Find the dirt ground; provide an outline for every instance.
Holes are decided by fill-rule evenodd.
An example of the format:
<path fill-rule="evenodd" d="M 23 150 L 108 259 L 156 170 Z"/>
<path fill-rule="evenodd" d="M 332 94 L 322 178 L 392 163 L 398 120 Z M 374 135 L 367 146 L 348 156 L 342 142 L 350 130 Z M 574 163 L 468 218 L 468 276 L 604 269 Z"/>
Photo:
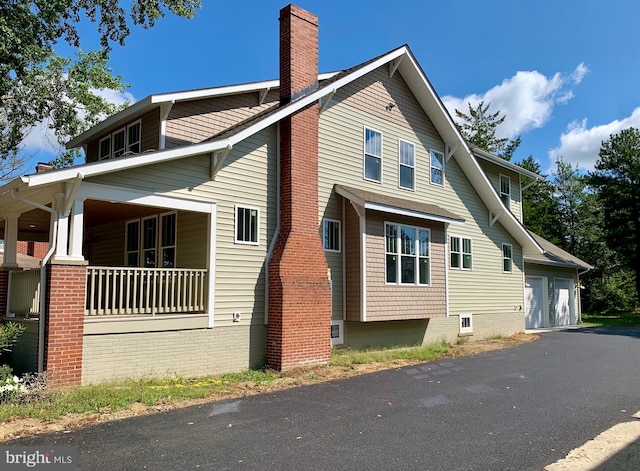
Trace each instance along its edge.
<path fill-rule="evenodd" d="M 421 362 L 417 361 L 396 360 L 385 363 L 372 363 L 350 367 L 332 366 L 320 366 L 290 370 L 269 385 L 256 385 L 252 383 L 242 383 L 231 385 L 231 389 L 225 393 L 198 400 L 188 400 L 154 406 L 146 406 L 137 402 L 122 411 L 86 414 L 71 414 L 53 421 L 25 418 L 11 419 L 0 423 L 0 442 L 16 438 L 57 431 L 67 432 L 79 427 L 162 411 L 202 403 L 268 392 L 374 372 L 379 370 L 402 367 Z M 444 358 L 451 358 L 469 356 L 510 347 L 539 339 L 539 335 L 519 333 L 508 337 L 473 341 L 458 345 L 454 345 Z"/>

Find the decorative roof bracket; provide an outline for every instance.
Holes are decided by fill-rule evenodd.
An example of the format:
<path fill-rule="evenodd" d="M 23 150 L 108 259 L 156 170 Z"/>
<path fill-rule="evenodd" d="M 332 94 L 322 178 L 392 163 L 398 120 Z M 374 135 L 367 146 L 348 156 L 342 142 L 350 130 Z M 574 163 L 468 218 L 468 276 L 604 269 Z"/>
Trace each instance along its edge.
<path fill-rule="evenodd" d="M 321 98 L 320 97 L 319 103 L 320 107 L 319 110 L 319 114 L 322 114 L 323 112 L 327 107 L 332 98 L 336 92 L 336 89 L 333 89 L 329 94 Z"/>
<path fill-rule="evenodd" d="M 233 147 L 230 143 L 226 148 L 221 150 L 215 151 L 211 153 L 211 162 L 210 166 L 211 170 L 211 180 L 214 180 L 216 175 L 222 166 L 229 152 Z"/>
<path fill-rule="evenodd" d="M 389 63 L 389 77 L 392 78 L 402 61 L 404 57 L 404 55 L 403 55 L 394 60 Z"/>
<path fill-rule="evenodd" d="M 459 146 L 459 143 L 455 143 L 453 146 L 445 145 L 445 160 L 448 162 L 453 155 L 457 150 Z"/>
<path fill-rule="evenodd" d="M 496 223 L 503 212 L 503 210 L 493 211 L 489 210 L 489 227 L 491 227 Z"/>
<path fill-rule="evenodd" d="M 268 87 L 264 89 L 259 91 L 258 94 L 258 105 L 262 105 L 264 102 L 267 96 L 267 95 L 271 89 L 271 87 Z"/>

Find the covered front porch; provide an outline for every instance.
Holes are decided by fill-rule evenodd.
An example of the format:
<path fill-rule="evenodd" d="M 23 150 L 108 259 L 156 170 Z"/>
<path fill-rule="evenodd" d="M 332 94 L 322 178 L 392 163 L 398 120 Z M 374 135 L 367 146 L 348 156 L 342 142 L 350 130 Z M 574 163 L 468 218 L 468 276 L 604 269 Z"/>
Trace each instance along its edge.
<path fill-rule="evenodd" d="M 62 358 L 57 362 L 53 344 L 75 332 L 67 323 L 79 322 L 80 335 L 134 331 L 155 331 L 178 325 L 184 328 L 208 328 L 213 327 L 215 204 L 164 196 L 146 192 L 89 183 L 79 177 L 73 180 L 32 189 L 19 185 L 0 195 L 0 207 L 4 216 L 0 224 L 0 236 L 5 242 L 4 262 L 0 268 L 0 312 L 5 320 L 38 323 L 35 358 L 32 370 L 66 369 Z M 38 268 L 23 267 L 19 262 L 18 241 L 45 241 L 49 247 Z M 62 278 L 56 278 L 56 272 L 63 272 Z"/>

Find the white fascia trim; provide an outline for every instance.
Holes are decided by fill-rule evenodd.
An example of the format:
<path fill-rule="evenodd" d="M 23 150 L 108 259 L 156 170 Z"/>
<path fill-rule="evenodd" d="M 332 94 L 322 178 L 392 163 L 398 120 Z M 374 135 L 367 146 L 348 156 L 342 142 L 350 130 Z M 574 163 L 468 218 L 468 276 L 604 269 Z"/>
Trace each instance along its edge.
<path fill-rule="evenodd" d="M 118 187 L 83 182 L 77 192 L 76 199 L 81 200 L 89 199 L 142 205 L 168 209 L 189 211 L 210 214 L 214 211 L 215 205 L 209 202 L 196 201 L 158 195 L 150 192 L 146 192 Z"/>
<path fill-rule="evenodd" d="M 442 216 L 432 215 L 420 212 L 383 205 L 382 204 L 365 202 L 364 207 L 365 209 L 412 217 L 427 220 L 458 225 L 463 225 L 466 223 L 460 220 L 448 218 Z"/>
<path fill-rule="evenodd" d="M 135 103 L 129 107 L 103 121 L 71 140 L 66 145 L 67 149 L 76 148 L 92 137 L 100 133 L 117 122 L 124 120 L 143 111 L 156 105 L 167 103 L 200 99 L 258 91 L 266 88 L 277 89 L 280 85 L 280 81 L 278 79 L 266 81 L 254 82 L 243 84 L 200 89 L 187 91 L 165 93 L 163 94 L 150 95 Z M 331 72 L 327 73 L 319 74 L 318 80 L 328 80 L 340 72 Z"/>

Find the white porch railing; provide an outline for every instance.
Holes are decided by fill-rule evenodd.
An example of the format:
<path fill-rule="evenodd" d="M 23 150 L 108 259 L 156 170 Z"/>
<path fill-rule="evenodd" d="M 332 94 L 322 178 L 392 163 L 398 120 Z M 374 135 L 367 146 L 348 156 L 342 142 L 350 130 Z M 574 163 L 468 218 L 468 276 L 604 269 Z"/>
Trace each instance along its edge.
<path fill-rule="evenodd" d="M 40 290 L 40 280 L 41 268 L 22 271 L 13 271 L 9 272 L 8 290 L 8 312 L 18 315 L 39 316 Z"/>
<path fill-rule="evenodd" d="M 86 315 L 91 316 L 118 315 L 150 315 L 170 313 L 193 313 L 206 311 L 207 269 L 171 269 L 115 267 L 88 267 L 87 278 L 87 290 Z"/>

